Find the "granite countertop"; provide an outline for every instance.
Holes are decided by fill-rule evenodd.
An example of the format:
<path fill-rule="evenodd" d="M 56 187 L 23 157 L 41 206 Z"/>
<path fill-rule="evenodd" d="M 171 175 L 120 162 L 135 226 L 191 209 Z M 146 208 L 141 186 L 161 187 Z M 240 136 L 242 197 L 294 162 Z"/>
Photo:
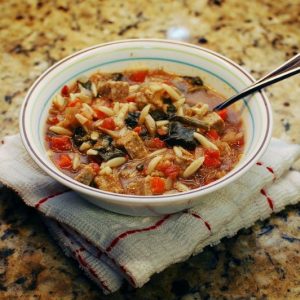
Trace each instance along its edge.
<path fill-rule="evenodd" d="M 257 78 L 298 52 L 300 43 L 299 27 L 300 0 L 274 1 L 270 0 L 252 1 L 227 0 L 189 1 L 59 1 L 23 1 L 11 0 L 1 2 L 0 21 L 0 76 L 1 80 L 0 101 L 0 137 L 18 132 L 18 114 L 24 95 L 35 79 L 46 69 L 58 60 L 78 50 L 98 43 L 127 38 L 143 38 L 147 37 L 180 39 L 215 50 L 232 59 L 247 69 Z M 300 299 L 300 205 L 291 207 L 266 221 L 257 223 L 249 229 L 240 231 L 236 237 L 222 240 L 219 246 L 206 248 L 201 254 L 175 265 L 156 275 L 142 289 L 133 289 L 126 284 L 119 292 L 105 297 L 95 285 L 85 277 L 73 260 L 66 257 L 49 235 L 39 215 L 31 209 L 26 207 L 12 191 L 2 187 L 0 191 L 0 299 L 196 299 Z M 273 135 L 300 144 L 300 107 L 299 103 L 300 87 L 300 77 L 295 77 L 269 88 L 268 92 L 274 112 L 275 127 Z"/>

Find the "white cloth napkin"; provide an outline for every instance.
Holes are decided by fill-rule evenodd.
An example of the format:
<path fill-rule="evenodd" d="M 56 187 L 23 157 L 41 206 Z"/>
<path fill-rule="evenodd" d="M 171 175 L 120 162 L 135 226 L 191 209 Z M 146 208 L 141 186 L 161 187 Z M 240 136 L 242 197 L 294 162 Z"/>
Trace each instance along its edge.
<path fill-rule="evenodd" d="M 236 182 L 221 190 L 207 196 L 200 205 L 187 211 L 160 217 L 134 217 L 120 215 L 103 210 L 91 204 L 75 193 L 56 182 L 37 167 L 26 152 L 21 143 L 19 135 L 5 138 L 0 147 L 0 182 L 14 189 L 22 198 L 27 205 L 34 207 L 46 216 L 45 220 L 51 232 L 66 254 L 77 260 L 80 266 L 103 290 L 107 294 L 115 291 L 120 288 L 123 278 L 127 279 L 133 286 L 140 287 L 146 283 L 154 273 L 159 272 L 174 263 L 185 260 L 190 256 L 200 252 L 206 245 L 213 245 L 219 242 L 221 238 L 233 235 L 242 228 L 251 226 L 256 220 L 267 218 L 271 213 L 280 211 L 287 205 L 297 203 L 300 199 L 300 173 L 289 170 L 293 163 L 300 155 L 300 146 L 289 144 L 273 139 L 269 148 L 265 154 L 256 165 Z"/>

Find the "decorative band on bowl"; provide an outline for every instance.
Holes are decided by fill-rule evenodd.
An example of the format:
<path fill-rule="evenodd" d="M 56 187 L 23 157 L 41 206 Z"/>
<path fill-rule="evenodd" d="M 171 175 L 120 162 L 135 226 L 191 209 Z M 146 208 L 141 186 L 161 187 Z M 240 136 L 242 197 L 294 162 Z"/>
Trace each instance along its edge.
<path fill-rule="evenodd" d="M 124 40 L 100 45 L 85 49 L 70 56 L 60 61 L 43 73 L 32 86 L 24 101 L 21 117 L 21 128 L 27 147 L 36 160 L 45 169 L 51 174 L 57 176 L 63 182 L 67 183 L 75 188 L 74 186 L 79 186 L 84 190 L 115 197 L 121 199 L 125 197 L 122 195 L 104 191 L 84 185 L 58 172 L 45 163 L 35 151 L 31 145 L 25 128 L 25 117 L 29 99 L 40 82 L 51 72 L 56 68 L 67 61 L 77 56 L 99 48 L 105 47 L 116 44 L 128 43 L 129 41 Z M 159 196 L 142 196 L 130 195 L 130 198 L 137 199 L 153 199 L 162 198 L 166 199 L 186 195 L 192 195 L 198 192 L 210 189 L 214 186 L 219 185 L 230 178 L 239 173 L 254 161 L 254 160 L 260 153 L 264 147 L 270 132 L 270 116 L 268 108 L 267 100 L 264 95 L 265 94 L 260 93 L 266 110 L 267 118 L 267 128 L 261 144 L 255 153 L 250 158 L 246 164 L 236 170 L 233 169 L 231 173 L 215 182 L 206 186 L 203 186 L 189 191 L 176 194 Z M 203 51 L 219 58 L 225 61 L 237 69 L 247 77 L 253 83 L 253 78 L 239 66 L 234 63 L 230 60 L 210 50 L 196 46 L 175 41 L 153 40 L 146 40 L 130 40 L 130 42 L 154 42 L 166 44 L 170 44 L 183 46 Z M 217 77 L 233 89 L 233 86 L 221 78 L 205 69 L 191 64 L 190 66 L 206 71 L 212 75 Z M 93 67 L 80 72 L 80 73 L 71 77 L 75 77 L 82 73 L 86 72 L 90 69 L 96 68 L 97 66 Z M 252 117 L 253 125 L 254 121 L 249 107 L 246 105 Z M 69 78 L 66 82 L 70 81 L 73 78 Z M 156 58 L 150 58 L 154 60 L 160 60 Z M 177 61 L 177 63 L 186 64 L 182 62 Z M 49 101 L 50 97 L 49 96 L 46 103 Z M 138 58 L 142 60 L 146 58 Z M 46 105 L 42 108 L 45 109 Z"/>

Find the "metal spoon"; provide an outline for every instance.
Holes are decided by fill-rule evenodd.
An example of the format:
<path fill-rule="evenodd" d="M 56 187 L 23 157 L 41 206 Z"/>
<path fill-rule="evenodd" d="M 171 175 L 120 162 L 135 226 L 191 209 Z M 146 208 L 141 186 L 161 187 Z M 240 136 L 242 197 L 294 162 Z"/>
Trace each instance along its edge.
<path fill-rule="evenodd" d="M 218 111 L 223 109 L 234 103 L 239 100 L 268 86 L 285 79 L 298 73 L 300 73 L 300 53 L 295 56 L 276 69 L 266 75 L 257 81 L 247 88 L 223 102 L 214 107 L 213 111 Z"/>

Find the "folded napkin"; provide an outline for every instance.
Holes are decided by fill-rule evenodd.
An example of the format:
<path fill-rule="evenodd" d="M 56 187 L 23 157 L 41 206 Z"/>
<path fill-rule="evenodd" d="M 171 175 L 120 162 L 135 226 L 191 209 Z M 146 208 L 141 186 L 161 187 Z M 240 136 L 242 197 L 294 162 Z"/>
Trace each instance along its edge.
<path fill-rule="evenodd" d="M 273 139 L 266 153 L 252 169 L 233 184 L 207 196 L 199 206 L 180 213 L 156 217 L 135 217 L 119 215 L 99 208 L 91 204 L 74 192 L 67 189 L 55 181 L 42 171 L 31 159 L 23 147 L 19 136 L 11 136 L 4 139 L 0 148 L 0 182 L 15 190 L 22 198 L 27 205 L 34 207 L 44 215 L 47 226 L 66 254 L 77 260 L 80 266 L 103 290 L 105 294 L 113 292 L 120 288 L 124 278 L 136 287 L 140 287 L 146 283 L 154 273 L 160 272 L 171 264 L 185 260 L 190 256 L 200 252 L 206 245 L 213 245 L 219 242 L 222 237 L 234 235 L 239 229 L 251 226 L 256 220 L 267 218 L 271 213 L 280 211 L 287 205 L 297 203 L 300 199 L 300 173 L 289 169 L 293 163 L 300 155 L 300 146 L 290 144 Z"/>

